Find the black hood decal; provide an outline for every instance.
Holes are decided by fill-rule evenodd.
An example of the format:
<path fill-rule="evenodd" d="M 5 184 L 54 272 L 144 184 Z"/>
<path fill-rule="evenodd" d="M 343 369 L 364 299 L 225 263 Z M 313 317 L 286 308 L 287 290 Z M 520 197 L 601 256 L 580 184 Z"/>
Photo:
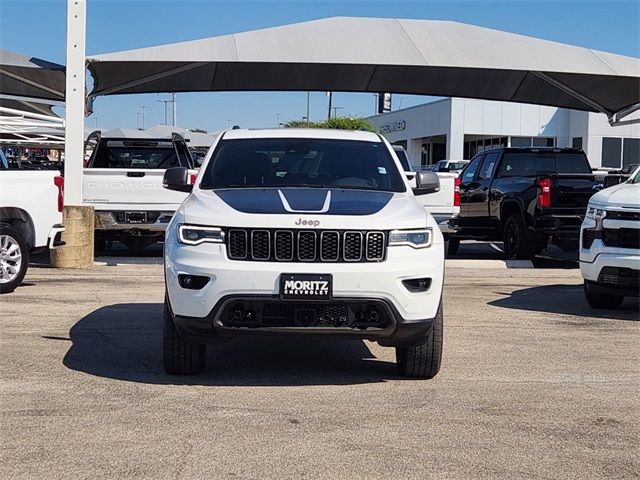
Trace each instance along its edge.
<path fill-rule="evenodd" d="M 252 188 L 248 189 L 231 189 L 214 191 L 224 202 L 232 208 L 243 213 L 264 214 L 316 214 L 339 215 L 370 215 L 378 212 L 387 205 L 393 196 L 393 192 L 379 192 L 373 191 L 315 188 L 299 188 L 261 189 Z"/>

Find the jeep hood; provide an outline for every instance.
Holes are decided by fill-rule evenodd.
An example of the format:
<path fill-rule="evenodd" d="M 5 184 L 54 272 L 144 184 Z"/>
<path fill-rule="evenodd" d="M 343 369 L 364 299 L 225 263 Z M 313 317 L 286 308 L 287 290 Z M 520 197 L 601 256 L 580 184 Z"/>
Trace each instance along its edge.
<path fill-rule="evenodd" d="M 186 221 L 193 224 L 232 227 L 273 228 L 370 229 L 425 228 L 427 214 L 411 193 L 403 193 L 340 189 L 306 188 L 261 189 L 249 188 L 250 189 L 201 190 L 195 191 L 182 206 Z"/>

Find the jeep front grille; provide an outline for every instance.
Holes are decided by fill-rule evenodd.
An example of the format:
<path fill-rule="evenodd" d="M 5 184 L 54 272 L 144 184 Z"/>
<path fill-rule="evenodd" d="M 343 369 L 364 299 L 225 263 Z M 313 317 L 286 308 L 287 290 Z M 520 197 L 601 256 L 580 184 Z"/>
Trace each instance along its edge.
<path fill-rule="evenodd" d="M 259 229 L 241 229 L 231 228 L 226 230 L 226 240 L 228 256 L 233 260 L 242 260 L 284 262 L 377 262 L 385 261 L 386 253 L 387 234 L 383 231 L 335 230 L 293 230 Z"/>

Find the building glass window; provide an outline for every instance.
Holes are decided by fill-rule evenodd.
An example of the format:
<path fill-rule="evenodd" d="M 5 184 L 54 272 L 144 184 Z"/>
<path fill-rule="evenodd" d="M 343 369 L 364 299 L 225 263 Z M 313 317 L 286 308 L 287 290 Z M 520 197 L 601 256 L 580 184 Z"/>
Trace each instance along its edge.
<path fill-rule="evenodd" d="M 553 147 L 555 142 L 553 137 L 549 138 L 550 137 L 533 137 L 533 146 L 536 147 Z"/>
<path fill-rule="evenodd" d="M 624 166 L 632 164 L 640 164 L 640 139 L 636 138 L 625 138 L 623 141 L 623 150 L 622 165 Z"/>
<path fill-rule="evenodd" d="M 620 168 L 621 164 L 622 144 L 622 139 L 618 138 L 604 137 L 602 140 L 602 166 L 610 168 Z"/>
<path fill-rule="evenodd" d="M 532 138 L 530 137 L 511 137 L 511 146 L 514 147 L 530 147 L 532 144 Z"/>
<path fill-rule="evenodd" d="M 583 147 L 583 141 L 582 137 L 574 137 L 572 140 L 572 147 L 578 149 L 582 149 Z"/>

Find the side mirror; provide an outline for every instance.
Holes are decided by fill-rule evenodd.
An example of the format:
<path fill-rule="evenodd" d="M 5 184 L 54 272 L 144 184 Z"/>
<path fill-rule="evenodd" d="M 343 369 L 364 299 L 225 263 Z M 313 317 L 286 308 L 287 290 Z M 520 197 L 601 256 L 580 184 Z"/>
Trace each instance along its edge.
<path fill-rule="evenodd" d="M 439 178 L 436 173 L 432 172 L 425 171 L 421 171 L 416 173 L 416 188 L 412 189 L 415 195 L 421 195 L 433 193 L 440 191 L 440 182 Z"/>
<path fill-rule="evenodd" d="M 192 192 L 193 185 L 189 181 L 189 170 L 185 167 L 173 167 L 167 169 L 164 174 L 163 181 L 163 187 L 171 190 L 183 192 Z"/>

